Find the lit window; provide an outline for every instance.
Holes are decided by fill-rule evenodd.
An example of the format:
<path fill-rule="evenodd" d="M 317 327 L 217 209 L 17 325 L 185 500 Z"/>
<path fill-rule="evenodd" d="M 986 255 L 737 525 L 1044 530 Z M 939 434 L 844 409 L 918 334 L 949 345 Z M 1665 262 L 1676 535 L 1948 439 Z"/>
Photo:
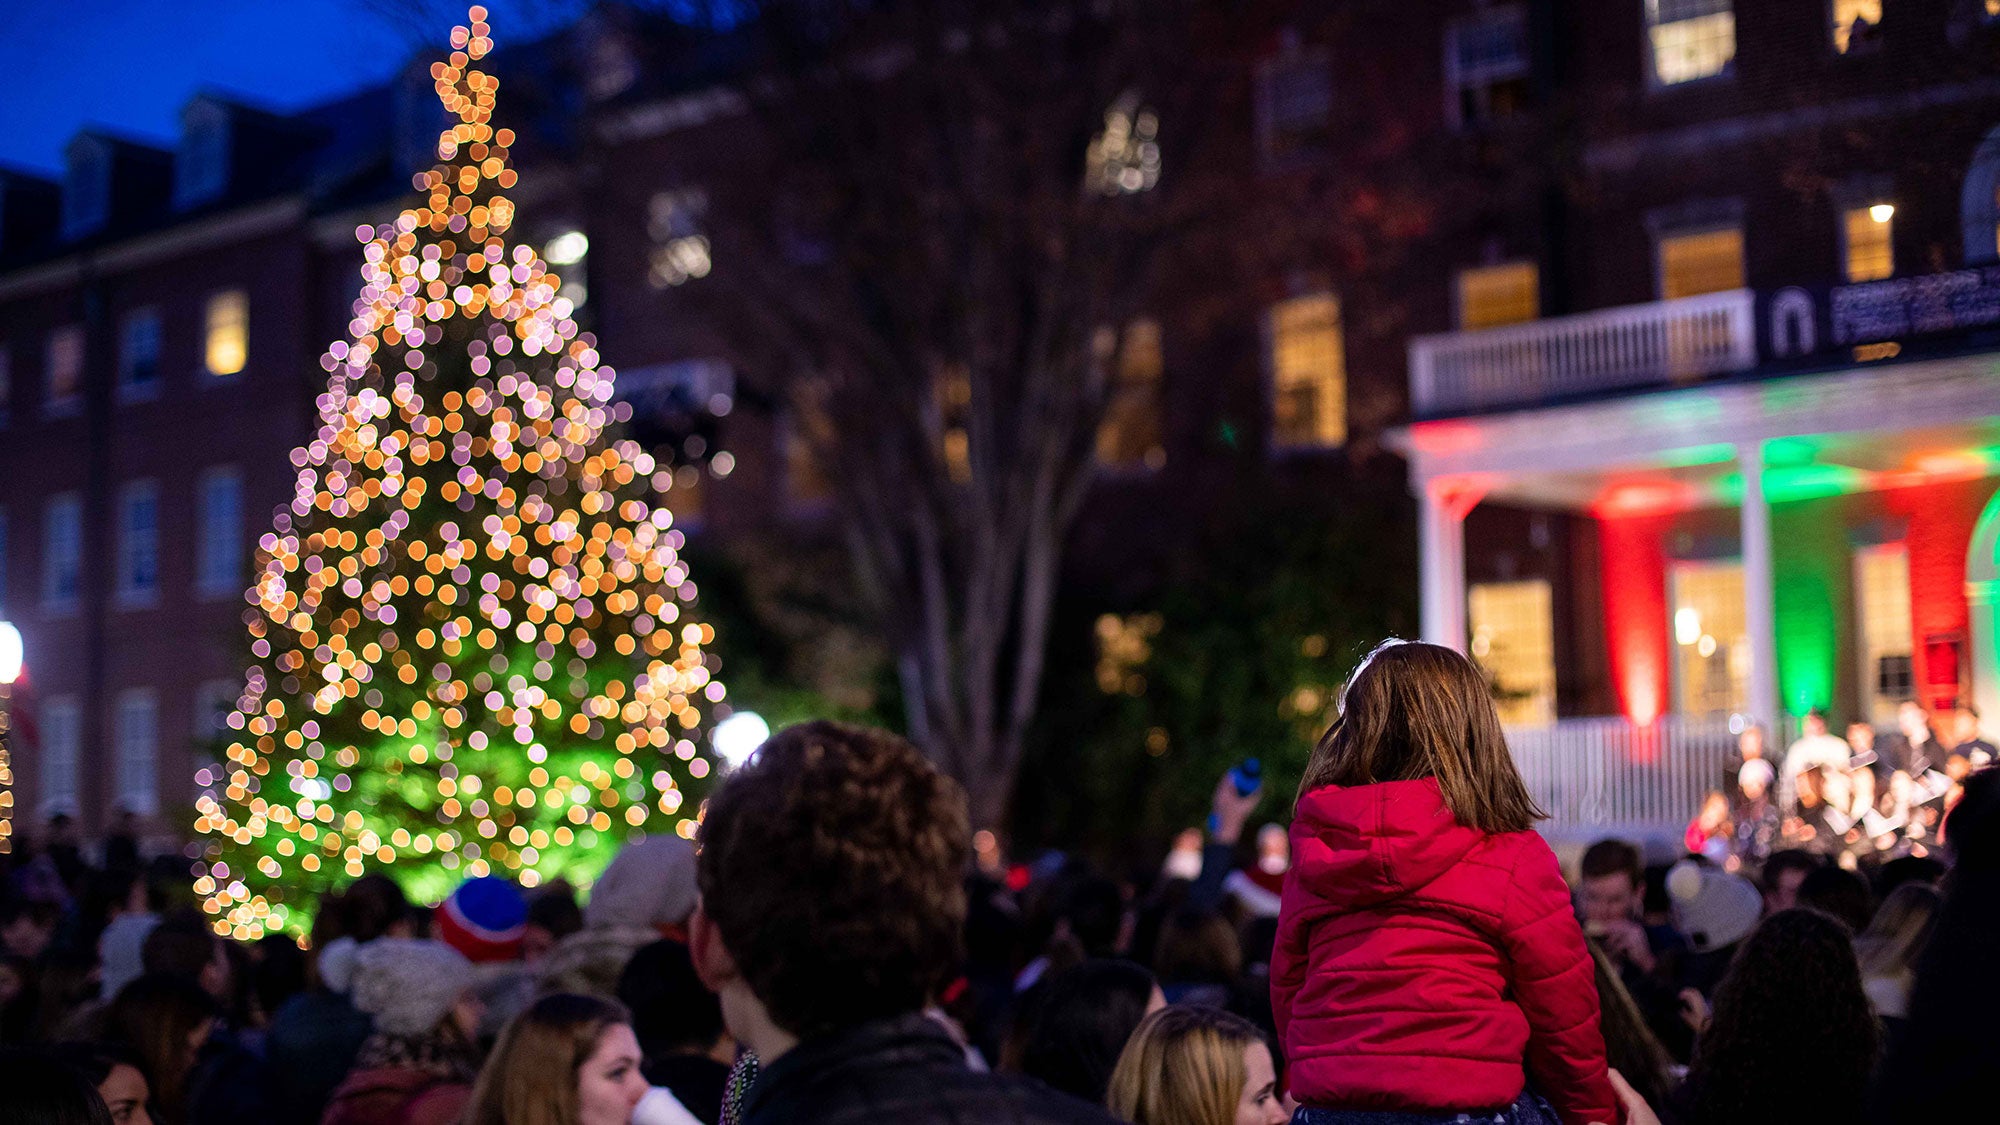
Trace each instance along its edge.
<path fill-rule="evenodd" d="M 1665 234 L 1659 238 L 1658 248 L 1662 298 L 1675 299 L 1743 288 L 1744 283 L 1743 238 L 1741 228 L 1731 227 Z"/>
<path fill-rule="evenodd" d="M 76 413 L 81 407 L 85 359 L 85 338 L 81 325 L 68 325 L 55 330 L 48 338 L 45 356 L 44 414 L 59 415 Z"/>
<path fill-rule="evenodd" d="M 1105 414 L 1097 435 L 1097 457 L 1103 464 L 1118 466 L 1142 465 L 1155 470 L 1165 465 L 1165 452 L 1162 443 L 1162 400 L 1163 354 L 1159 322 L 1150 319 L 1133 320 L 1114 344 L 1109 338 L 1121 335 L 1105 330 L 1105 360 L 1111 363 L 1109 394 Z"/>
<path fill-rule="evenodd" d="M 1891 233 L 1894 208 L 1887 203 L 1847 209 L 1842 215 L 1845 247 L 1845 274 L 1848 282 L 1863 282 L 1889 278 L 1895 273 Z"/>
<path fill-rule="evenodd" d="M 1471 634 L 1471 654 L 1492 685 L 1496 707 L 1503 722 L 1512 725 L 1544 724 L 1554 720 L 1556 683 L 1554 660 L 1551 586 L 1546 580 L 1472 584 L 1468 591 L 1468 622 Z"/>
<path fill-rule="evenodd" d="M 158 590 L 159 509 L 157 487 L 153 481 L 134 481 L 121 489 L 117 581 L 117 591 L 121 601 L 129 604 L 150 602 Z"/>
<path fill-rule="evenodd" d="M 118 698 L 115 719 L 115 737 L 117 750 L 116 779 L 117 803 L 123 809 L 142 816 L 157 812 L 157 707 L 155 694 L 151 689 L 139 688 L 121 692 Z"/>
<path fill-rule="evenodd" d="M 46 700 L 38 710 L 39 752 L 36 756 L 40 775 L 40 807 L 45 816 L 77 812 L 78 778 L 78 761 L 81 739 L 80 707 L 75 697 L 61 696 Z"/>
<path fill-rule="evenodd" d="M 1324 51 L 1301 51 L 1294 42 L 1279 56 L 1265 62 L 1260 69 L 1258 88 L 1258 121 L 1260 146 L 1266 160 L 1278 161 L 1324 149 L 1328 141 L 1332 103 L 1331 65 Z"/>
<path fill-rule="evenodd" d="M 11 349 L 0 345 L 0 426 L 6 425 L 10 414 L 12 398 Z"/>
<path fill-rule="evenodd" d="M 1862 718 L 1879 723 L 1892 721 L 1899 701 L 1914 694 L 1913 671 L 1913 637 L 1909 556 L 1905 543 L 1857 547 L 1853 561 Z"/>
<path fill-rule="evenodd" d="M 1154 109 L 1142 105 L 1137 91 L 1127 91 L 1105 113 L 1103 130 L 1090 142 L 1086 154 L 1086 185 L 1105 195 L 1118 196 L 1146 191 L 1157 183 L 1161 168 L 1161 153 L 1157 138 L 1159 121 Z"/>
<path fill-rule="evenodd" d="M 206 314 L 205 357 L 207 371 L 213 376 L 229 376 L 241 372 L 245 368 L 247 353 L 248 308 L 247 294 L 239 289 L 214 294 L 208 302 Z"/>
<path fill-rule="evenodd" d="M 1476 124 L 1513 115 L 1525 107 L 1530 91 L 1530 61 L 1524 9 L 1516 5 L 1497 8 L 1453 22 L 1448 30 L 1447 63 L 1450 70 L 1446 87 L 1453 97 L 1451 110 L 1460 124 Z"/>
<path fill-rule="evenodd" d="M 240 593 L 242 589 L 243 521 L 242 487 L 240 474 L 232 468 L 210 470 L 203 478 L 200 487 L 200 533 L 197 564 L 197 588 L 202 595 L 212 596 Z"/>
<path fill-rule="evenodd" d="M 1837 52 L 1844 54 L 1852 50 L 1865 47 L 1876 41 L 1881 18 L 1882 0 L 1832 0 L 1832 42 Z"/>
<path fill-rule="evenodd" d="M 66 612 L 75 609 L 80 593 L 81 538 L 81 501 L 77 493 L 67 493 L 49 498 L 44 510 L 43 547 L 43 600 L 49 612 Z"/>
<path fill-rule="evenodd" d="M 1735 50 L 1735 27 L 1731 0 L 1646 0 L 1646 13 L 1651 52 L 1652 76 L 1657 85 L 1670 85 L 1723 74 L 1729 70 Z"/>
<path fill-rule="evenodd" d="M 1277 305 L 1270 316 L 1274 399 L 1274 443 L 1280 447 L 1340 446 L 1346 439 L 1345 371 L 1340 306 L 1336 295 L 1321 293 L 1292 298 Z"/>
<path fill-rule="evenodd" d="M 161 322 L 157 311 L 149 308 L 136 311 L 128 316 L 124 322 L 119 357 L 119 385 L 121 396 L 135 399 L 149 396 L 157 391 L 159 380 L 159 355 L 161 336 Z"/>
<path fill-rule="evenodd" d="M 693 188 L 656 193 L 650 200 L 648 210 L 648 230 L 652 245 L 649 257 L 648 281 L 656 288 L 663 289 L 706 277 L 712 270 L 711 245 L 703 227 L 709 202 L 704 191 Z"/>
<path fill-rule="evenodd" d="M 1741 712 L 1747 704 L 1750 655 L 1744 611 L 1744 575 L 1740 561 L 1676 562 L 1670 565 L 1669 581 L 1674 610 L 1677 712 L 1686 715 L 1723 715 Z"/>
<path fill-rule="evenodd" d="M 1536 319 L 1539 315 L 1538 268 L 1534 262 L 1511 262 L 1491 266 L 1463 269 L 1458 274 L 1459 319 L 1461 329 L 1470 330 L 1520 323 Z"/>

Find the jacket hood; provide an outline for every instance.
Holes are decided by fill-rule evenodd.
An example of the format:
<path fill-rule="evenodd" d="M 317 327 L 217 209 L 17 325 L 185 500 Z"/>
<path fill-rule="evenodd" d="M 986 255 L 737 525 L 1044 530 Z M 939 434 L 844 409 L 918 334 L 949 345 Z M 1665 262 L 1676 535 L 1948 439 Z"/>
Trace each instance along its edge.
<path fill-rule="evenodd" d="M 1434 778 L 1346 787 L 1327 786 L 1307 792 L 1299 801 L 1291 831 L 1293 876 L 1299 889 L 1328 904 L 1345 908 L 1369 907 L 1398 898 L 1425 887 L 1459 862 L 1486 834 L 1458 824 L 1444 802 Z"/>

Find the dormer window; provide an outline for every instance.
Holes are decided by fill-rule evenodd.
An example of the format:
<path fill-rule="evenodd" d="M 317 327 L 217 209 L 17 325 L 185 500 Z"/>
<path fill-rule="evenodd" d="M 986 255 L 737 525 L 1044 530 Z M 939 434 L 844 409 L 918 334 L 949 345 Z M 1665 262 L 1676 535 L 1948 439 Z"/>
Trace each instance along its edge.
<path fill-rule="evenodd" d="M 111 154 L 104 142 L 95 137 L 78 137 L 69 147 L 66 175 L 63 188 L 62 229 L 65 238 L 74 239 L 93 233 L 104 226 L 108 217 L 110 196 Z"/>
<path fill-rule="evenodd" d="M 199 99 L 188 106 L 182 117 L 183 130 L 176 160 L 174 204 L 177 208 L 186 209 L 215 199 L 225 194 L 229 183 L 230 145 L 229 113 L 222 105 L 203 99 Z"/>

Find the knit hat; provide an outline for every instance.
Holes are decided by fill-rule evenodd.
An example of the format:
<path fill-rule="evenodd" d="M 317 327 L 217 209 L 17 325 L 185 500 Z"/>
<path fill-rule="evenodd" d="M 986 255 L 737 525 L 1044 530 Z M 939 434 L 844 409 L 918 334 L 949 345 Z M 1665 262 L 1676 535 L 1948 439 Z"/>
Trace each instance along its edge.
<path fill-rule="evenodd" d="M 691 844 L 675 835 L 652 835 L 621 850 L 595 882 L 584 910 L 585 929 L 632 928 L 658 929 L 684 923 L 692 912 L 696 901 L 695 853 Z"/>
<path fill-rule="evenodd" d="M 440 942 L 397 938 L 384 938 L 365 944 L 358 953 L 352 999 L 358 1009 L 375 1017 L 376 1030 L 387 1035 L 409 1037 L 421 1035 L 436 1027 L 475 978 L 471 964 L 461 953 Z"/>
<path fill-rule="evenodd" d="M 1707 864 L 1683 861 L 1669 871 L 1666 884 L 1671 901 L 1673 926 L 1685 935 L 1697 951 L 1717 950 L 1735 944 L 1749 934 L 1761 918 L 1764 899 L 1752 881 Z"/>
<path fill-rule="evenodd" d="M 438 938 L 476 963 L 508 961 L 518 957 L 526 919 L 526 904 L 518 888 L 508 880 L 490 875 L 466 880 L 435 911 Z"/>

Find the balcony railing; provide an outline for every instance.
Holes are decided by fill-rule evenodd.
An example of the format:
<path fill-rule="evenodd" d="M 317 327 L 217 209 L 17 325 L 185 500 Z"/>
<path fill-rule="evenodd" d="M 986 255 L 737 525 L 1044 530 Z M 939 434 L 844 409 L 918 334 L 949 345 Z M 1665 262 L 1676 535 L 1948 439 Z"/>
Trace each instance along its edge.
<path fill-rule="evenodd" d="M 1409 347 L 1412 406 L 1419 418 L 1697 380 L 1751 368 L 1756 362 L 1754 291 L 1743 289 L 1541 320 L 1498 328 L 1414 338 Z"/>
<path fill-rule="evenodd" d="M 1573 837 L 1620 833 L 1641 836 L 1676 836 L 1697 812 L 1706 793 L 1723 785 L 1725 767 L 1735 755 L 1736 738 L 1727 719 L 1691 719 L 1667 716 L 1650 726 L 1637 726 L 1622 718 L 1568 718 L 1547 726 L 1509 728 L 1505 735 L 1529 792 L 1550 816 L 1543 829 L 1551 835 Z"/>

